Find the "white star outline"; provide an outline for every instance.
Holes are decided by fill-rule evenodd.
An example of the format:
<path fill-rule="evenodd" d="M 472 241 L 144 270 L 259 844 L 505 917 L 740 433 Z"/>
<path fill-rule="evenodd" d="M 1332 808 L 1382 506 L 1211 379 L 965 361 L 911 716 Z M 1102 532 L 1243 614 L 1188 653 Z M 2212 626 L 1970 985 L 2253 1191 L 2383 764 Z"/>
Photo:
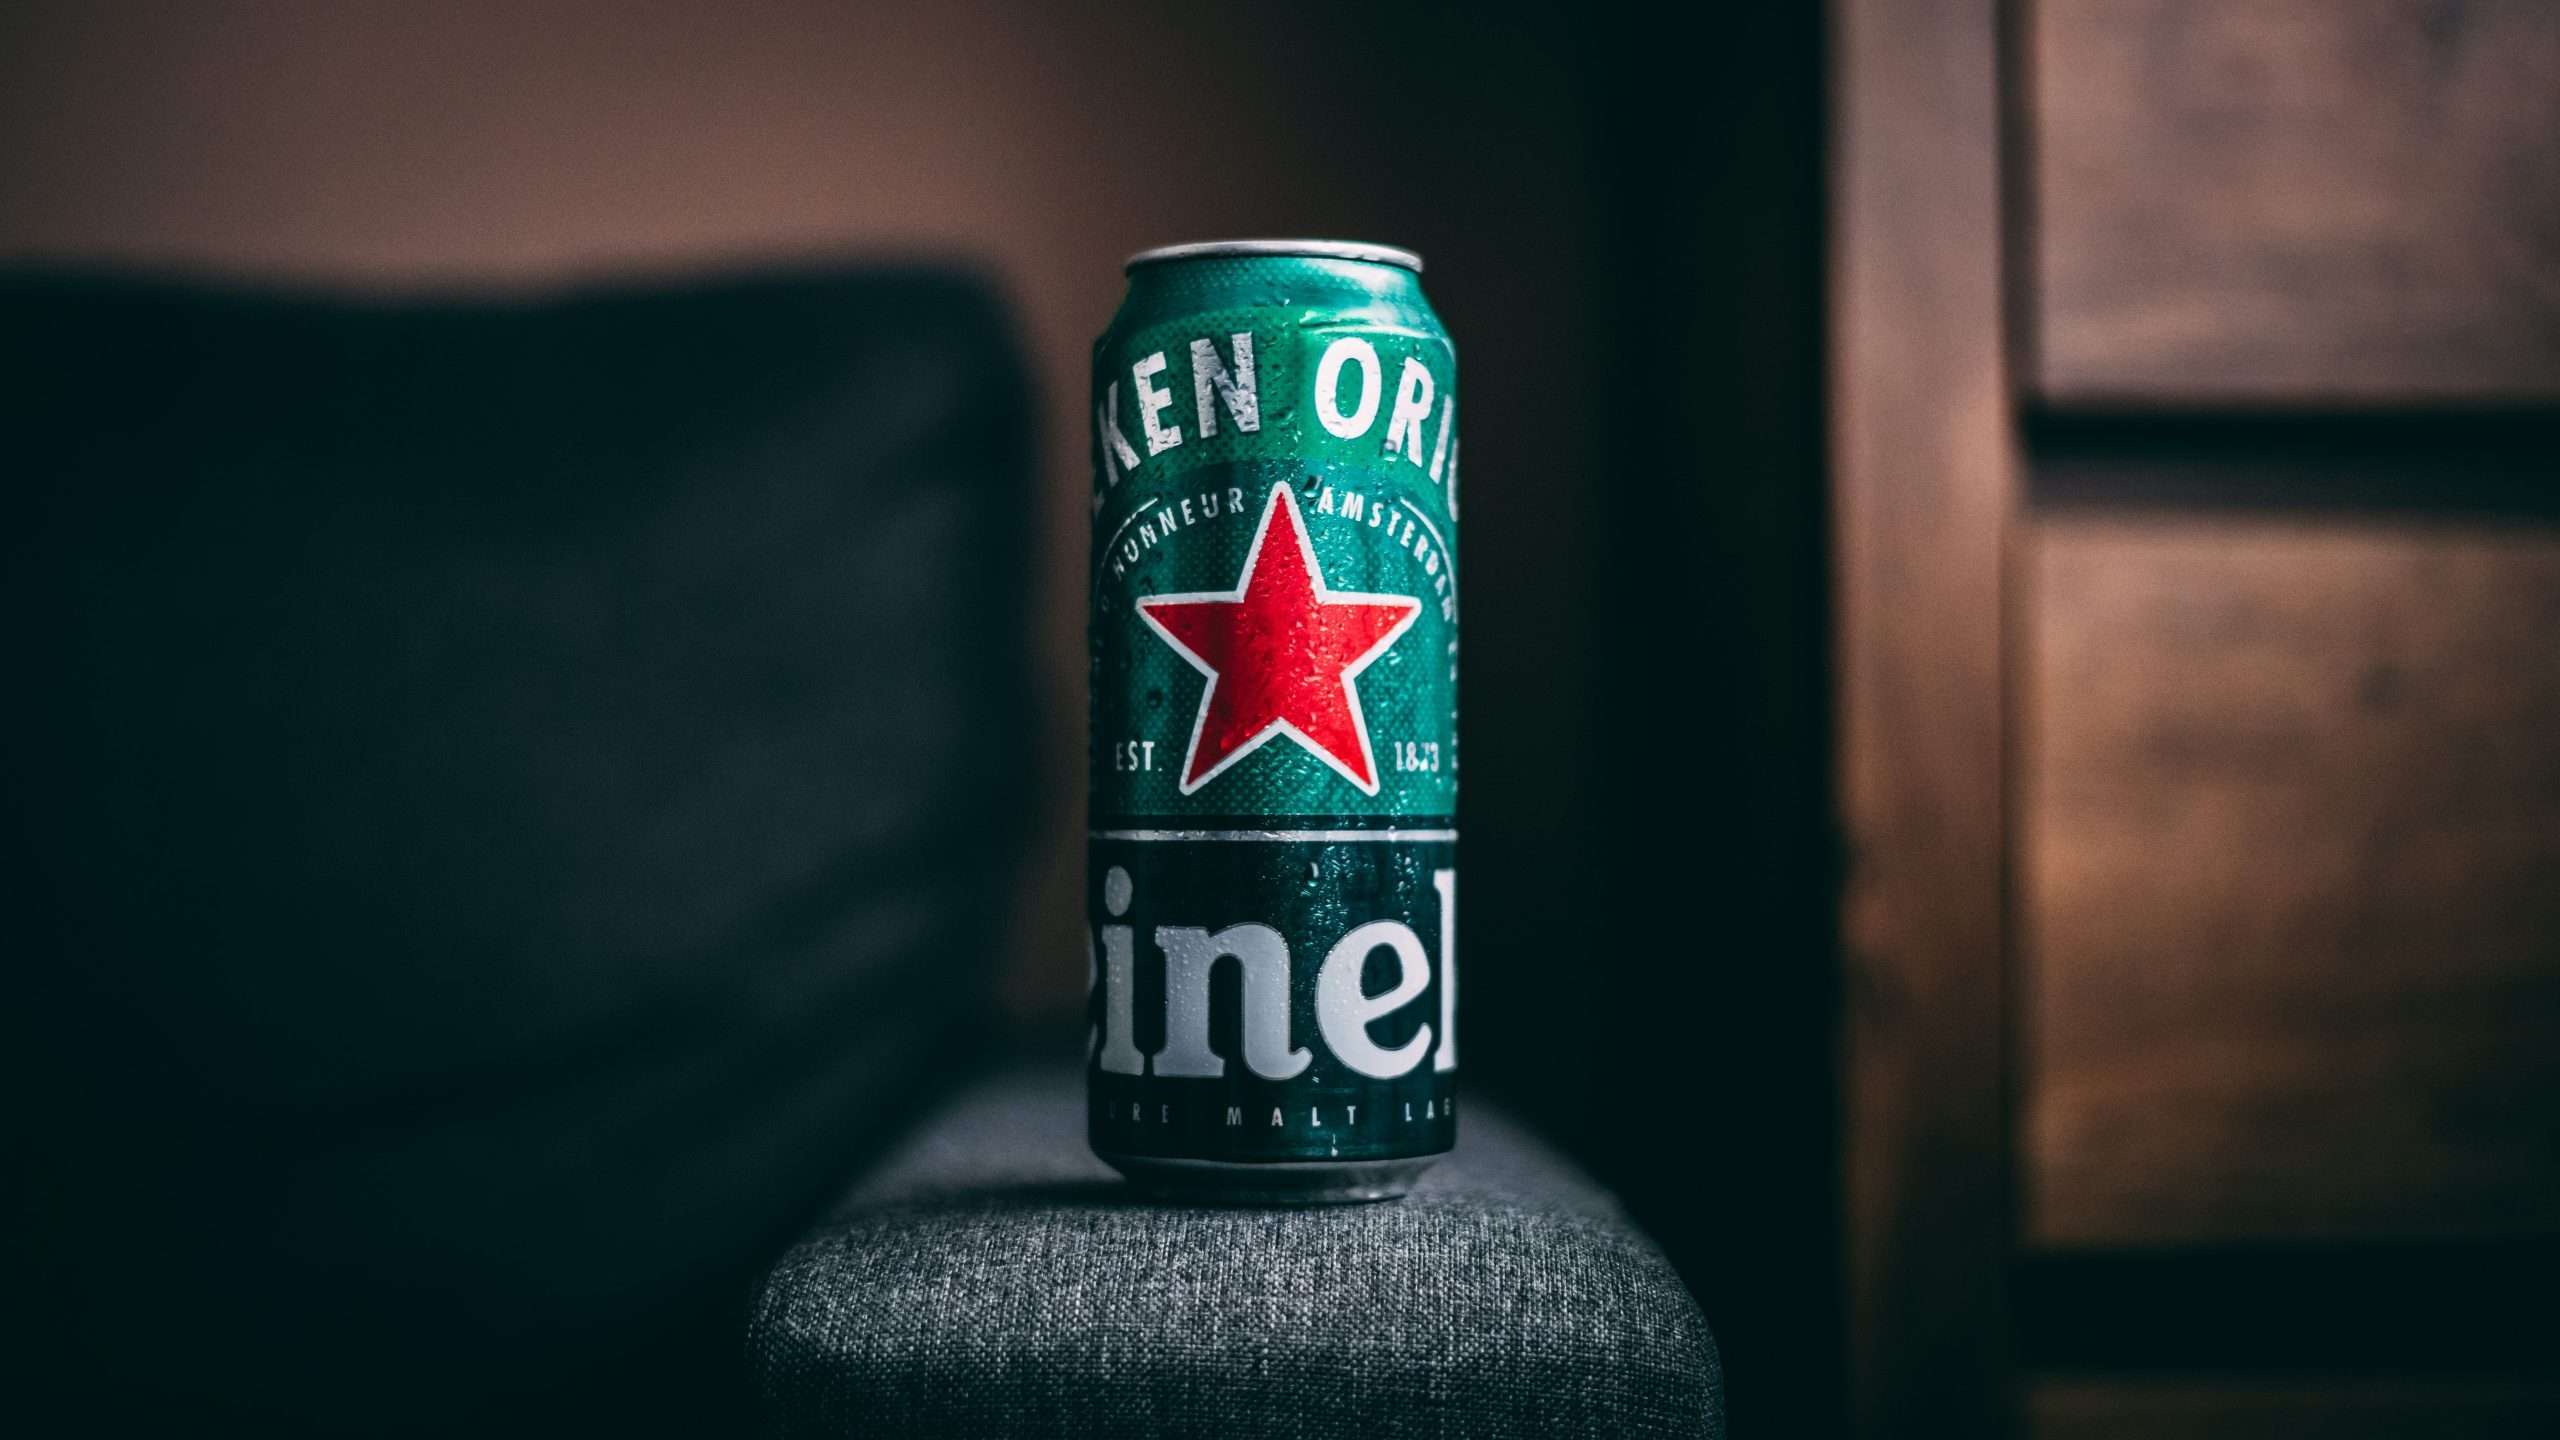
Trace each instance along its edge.
<path fill-rule="evenodd" d="M 1152 605 L 1219 602 L 1241 604 L 1256 572 L 1261 552 L 1280 503 L 1287 504 L 1317 604 L 1405 605 L 1406 613 L 1377 642 L 1342 669 L 1339 681 L 1345 693 L 1363 761 L 1372 778 L 1365 783 L 1337 757 L 1283 717 L 1277 717 L 1195 780 L 1177 778 L 1178 794 L 1190 796 L 1283 733 L 1369 797 L 1378 794 L 1382 784 L 1356 683 L 1357 676 L 1384 654 L 1417 620 L 1423 607 L 1418 596 L 1330 590 L 1313 550 L 1311 536 L 1290 484 L 1275 482 L 1250 544 L 1234 590 L 1159 594 L 1137 598 L 1134 605 L 1142 621 L 1206 679 L 1179 776 L 1189 777 L 1218 682 L 1218 671 L 1183 643 L 1148 611 Z"/>

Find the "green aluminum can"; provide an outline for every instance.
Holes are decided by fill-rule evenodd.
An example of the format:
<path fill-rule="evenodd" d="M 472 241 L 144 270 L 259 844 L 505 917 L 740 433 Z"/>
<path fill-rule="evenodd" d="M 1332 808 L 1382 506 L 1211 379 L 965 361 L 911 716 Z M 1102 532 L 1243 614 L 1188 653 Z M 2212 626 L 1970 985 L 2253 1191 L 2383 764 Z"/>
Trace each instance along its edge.
<path fill-rule="evenodd" d="M 1454 1140 L 1457 1048 L 1456 859 L 1459 464 L 1455 350 L 1421 290 L 1419 257 L 1394 247 L 1322 241 L 1237 241 L 1153 249 L 1128 262 L 1129 293 L 1094 349 L 1088 914 L 1092 966 L 1089 1131 L 1094 1150 L 1137 1182 L 1244 1203 L 1358 1200 L 1395 1196 Z"/>

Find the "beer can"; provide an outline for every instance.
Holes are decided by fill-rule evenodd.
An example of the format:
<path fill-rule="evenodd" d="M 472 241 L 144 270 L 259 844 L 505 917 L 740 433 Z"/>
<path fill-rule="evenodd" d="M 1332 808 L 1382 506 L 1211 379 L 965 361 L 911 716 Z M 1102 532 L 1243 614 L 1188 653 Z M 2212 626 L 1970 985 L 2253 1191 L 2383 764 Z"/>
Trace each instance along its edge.
<path fill-rule="evenodd" d="M 1387 245 L 1251 239 L 1150 249 L 1127 262 L 1127 296 L 1094 348 L 1087 934 L 1092 971 L 1088 1133 L 1096 1153 L 1141 1185 L 1203 1198 L 1262 1204 L 1365 1200 L 1396 1196 L 1454 1139 L 1457 1053 L 1456 864 L 1459 459 L 1456 352 L 1421 289 L 1419 256 Z"/>

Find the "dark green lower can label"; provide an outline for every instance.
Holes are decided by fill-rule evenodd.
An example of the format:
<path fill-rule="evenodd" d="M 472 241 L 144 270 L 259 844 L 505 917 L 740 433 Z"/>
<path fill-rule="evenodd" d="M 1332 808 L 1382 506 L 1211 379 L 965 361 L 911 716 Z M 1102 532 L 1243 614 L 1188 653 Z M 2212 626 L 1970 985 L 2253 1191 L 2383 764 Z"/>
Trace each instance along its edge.
<path fill-rule="evenodd" d="M 1191 1166 L 1211 1177 L 1258 1167 L 1381 1167 L 1446 1151 L 1454 1138 L 1457 1049 L 1457 473 L 1454 354 L 1411 269 L 1363 247 L 1227 254 L 1216 248 L 1132 267 L 1132 293 L 1096 348 L 1089 931 L 1093 962 L 1090 1127 L 1095 1149 L 1122 1165 Z"/>
<path fill-rule="evenodd" d="M 1092 1065 L 1091 1138 L 1104 1153 L 1256 1162 L 1401 1158 L 1443 1152 L 1454 1138 L 1456 878 L 1454 833 L 1348 832 L 1356 841 L 1310 832 L 1220 832 L 1217 838 L 1168 840 L 1146 832 L 1105 833 L 1092 842 L 1102 1013 Z"/>

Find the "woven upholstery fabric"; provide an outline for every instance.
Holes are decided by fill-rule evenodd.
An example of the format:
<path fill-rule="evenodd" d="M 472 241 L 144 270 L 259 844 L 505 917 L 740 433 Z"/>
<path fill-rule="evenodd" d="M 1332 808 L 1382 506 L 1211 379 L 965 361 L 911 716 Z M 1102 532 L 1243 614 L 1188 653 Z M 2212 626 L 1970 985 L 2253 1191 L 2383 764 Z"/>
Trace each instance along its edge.
<path fill-rule="evenodd" d="M 736 1424 L 738 1310 L 771 1259 L 832 1199 L 878 1116 L 898 1114 L 985 1021 L 1036 738 L 1024 622 L 1034 492 L 1029 397 L 1004 311 L 983 282 L 938 268 L 815 265 L 739 274 L 609 280 L 562 293 L 357 295 L 118 276 L 0 272 L 0 631 L 10 663 L 0 853 L 17 899 L 0 931 L 13 979 L 0 1064 L 14 1067 L 12 1290 L 44 1348 L 24 1371 L 69 1392 L 88 1433 L 651 1433 Z"/>
<path fill-rule="evenodd" d="M 1497 1114 L 1479 1105 L 1462 1114 L 1460 1147 L 1401 1202 L 1291 1210 L 1163 1205 L 1134 1196 L 1084 1145 L 1080 1078 L 1071 1071 L 1020 1071 L 965 1094 L 774 1267 L 751 1313 L 748 1349 L 767 1429 L 783 1435 L 1221 1437 L 1333 1437 L 1720 1436 L 1723 1432 L 1719 1356 L 1699 1310 L 1657 1250 L 1598 1189 Z"/>

